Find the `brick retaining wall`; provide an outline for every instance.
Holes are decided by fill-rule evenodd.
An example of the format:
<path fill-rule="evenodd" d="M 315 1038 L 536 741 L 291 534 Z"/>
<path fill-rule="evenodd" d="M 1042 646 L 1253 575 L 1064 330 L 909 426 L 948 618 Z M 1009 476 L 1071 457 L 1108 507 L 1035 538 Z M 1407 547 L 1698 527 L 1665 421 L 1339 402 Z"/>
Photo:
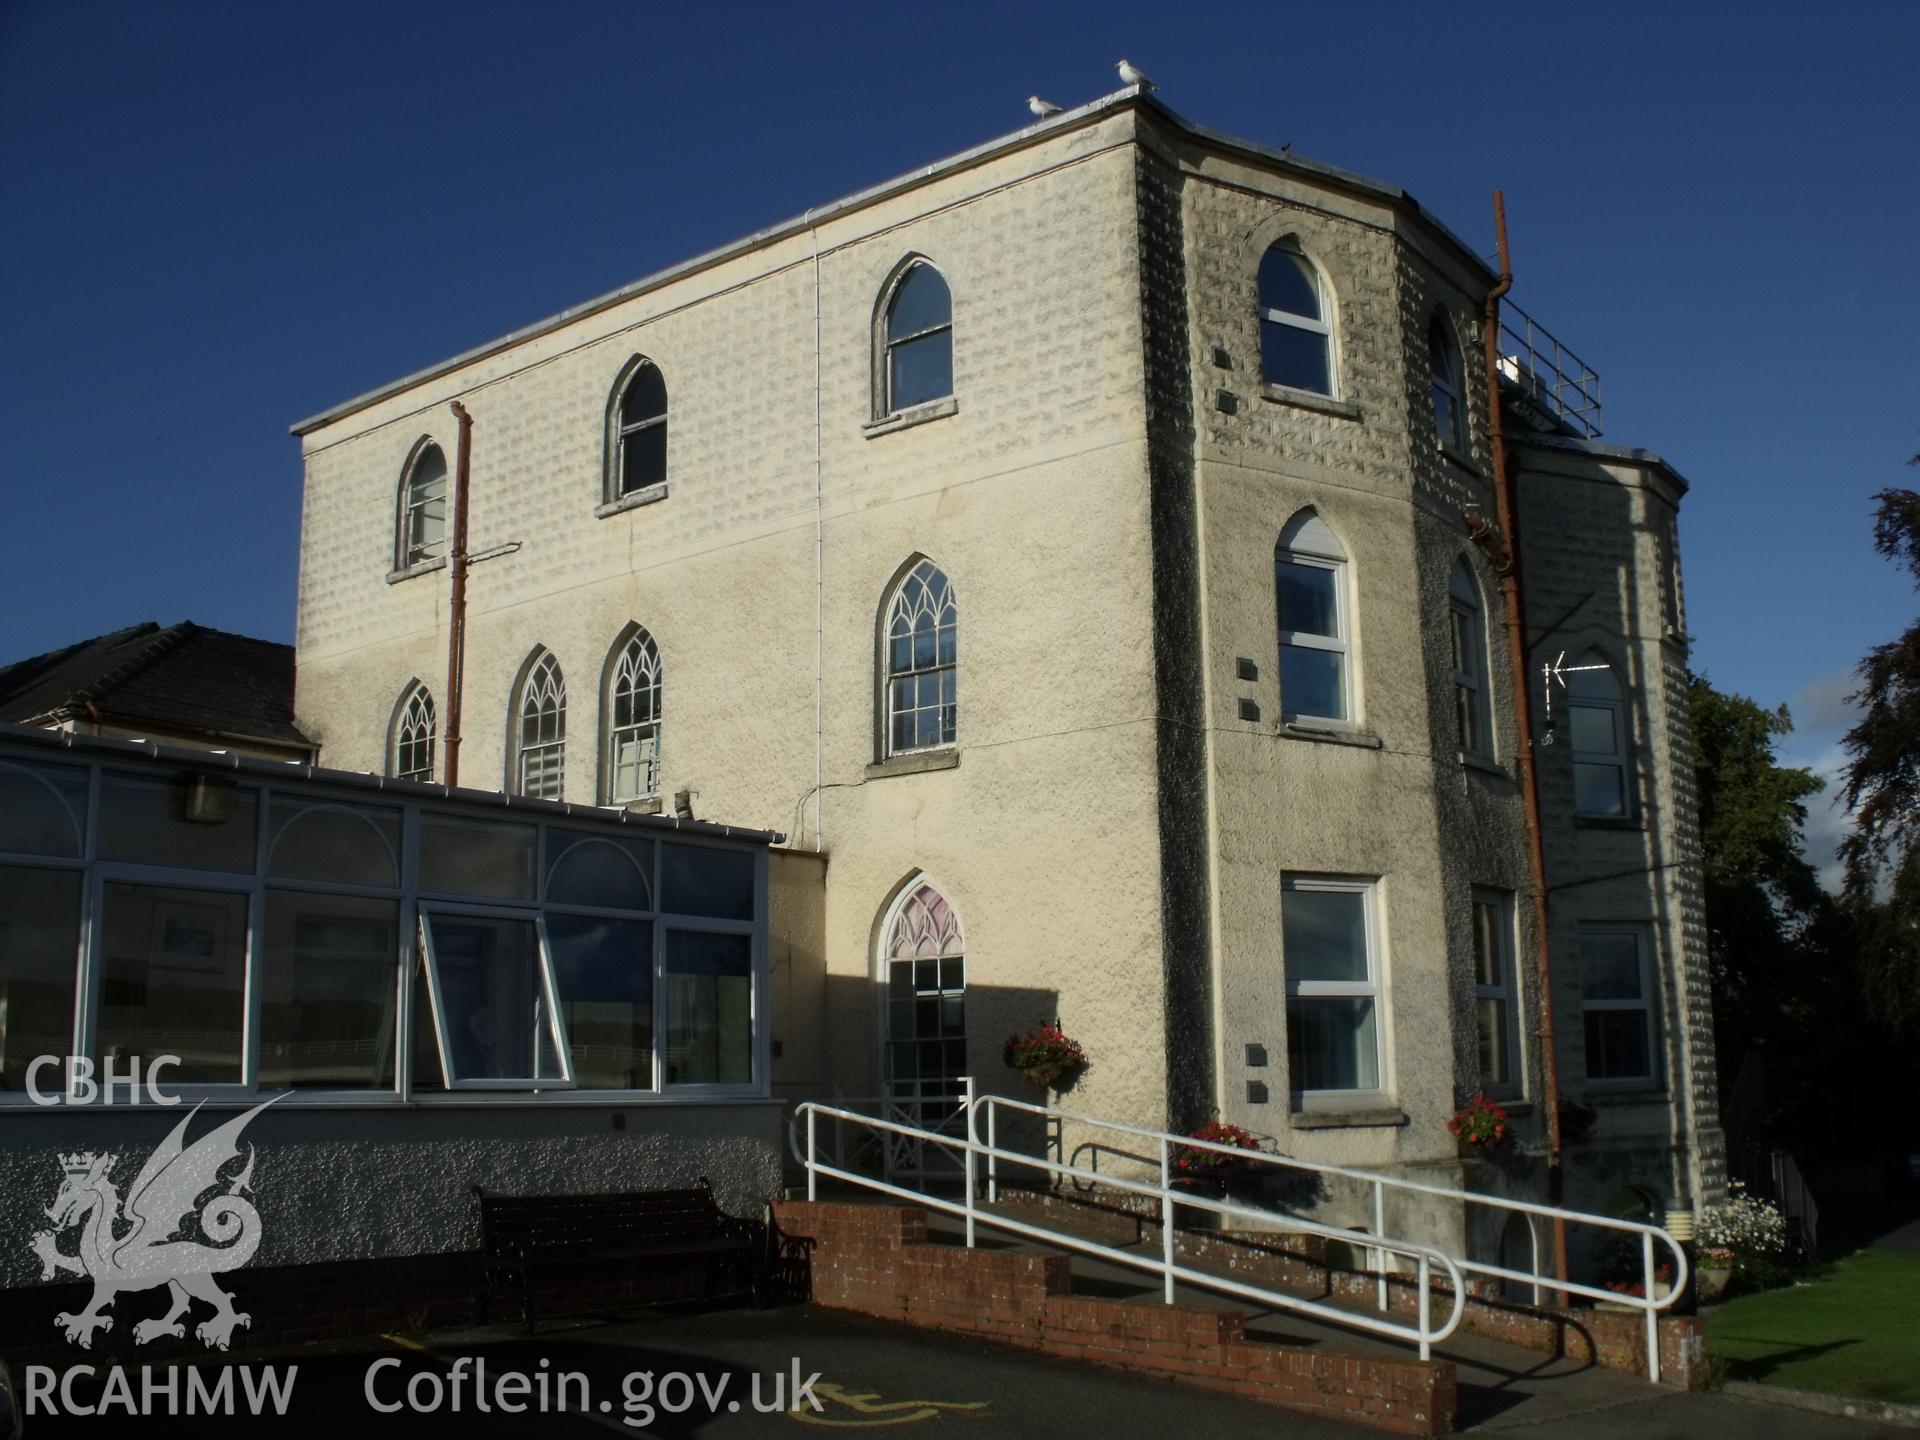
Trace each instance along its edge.
<path fill-rule="evenodd" d="M 926 1211 L 914 1207 L 791 1201 L 775 1206 L 783 1231 L 813 1240 L 812 1291 L 814 1303 L 921 1326 L 962 1333 L 1309 1412 L 1366 1423 L 1401 1435 L 1432 1436 L 1448 1433 L 1457 1407 L 1455 1370 L 1451 1363 L 1350 1357 L 1274 1345 L 1246 1337 L 1244 1311 L 1105 1299 L 1070 1294 L 1070 1259 L 1062 1255 L 969 1249 L 929 1241 Z"/>

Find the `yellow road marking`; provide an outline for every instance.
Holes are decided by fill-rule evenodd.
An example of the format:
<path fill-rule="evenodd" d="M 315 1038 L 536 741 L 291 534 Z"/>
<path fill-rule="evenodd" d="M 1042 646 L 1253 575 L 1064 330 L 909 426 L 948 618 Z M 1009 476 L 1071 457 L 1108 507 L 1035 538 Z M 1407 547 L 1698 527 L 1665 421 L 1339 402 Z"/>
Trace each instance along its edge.
<path fill-rule="evenodd" d="M 815 1395 L 825 1400 L 843 1405 L 863 1418 L 837 1419 L 799 1408 L 789 1409 L 788 1417 L 802 1423 L 839 1428 L 859 1428 L 908 1424 L 935 1418 L 946 1412 L 976 1412 L 986 1410 L 988 1402 L 949 1402 L 922 1400 L 881 1402 L 878 1393 L 856 1394 L 836 1385 L 820 1382 L 813 1387 Z"/>

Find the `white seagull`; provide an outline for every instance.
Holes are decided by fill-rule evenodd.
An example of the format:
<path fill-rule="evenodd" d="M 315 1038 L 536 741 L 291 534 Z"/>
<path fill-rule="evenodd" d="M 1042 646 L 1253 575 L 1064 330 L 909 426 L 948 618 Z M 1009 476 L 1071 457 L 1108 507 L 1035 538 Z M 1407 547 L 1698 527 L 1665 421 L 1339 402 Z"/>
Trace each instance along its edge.
<path fill-rule="evenodd" d="M 1034 115 L 1043 119 L 1061 113 L 1062 107 L 1040 97 L 1034 95 L 1028 97 L 1027 104 L 1029 109 Z"/>
<path fill-rule="evenodd" d="M 1129 61 L 1123 58 L 1117 62 L 1117 72 L 1124 85 L 1137 86 L 1146 91 L 1150 91 L 1157 88 L 1152 80 Z"/>

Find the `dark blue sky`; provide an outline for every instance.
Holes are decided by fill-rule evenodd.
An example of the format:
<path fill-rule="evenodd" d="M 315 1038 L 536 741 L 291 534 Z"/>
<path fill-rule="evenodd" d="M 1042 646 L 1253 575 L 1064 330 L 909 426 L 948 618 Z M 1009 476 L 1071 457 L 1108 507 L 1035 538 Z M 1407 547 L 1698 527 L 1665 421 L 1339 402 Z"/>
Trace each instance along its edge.
<path fill-rule="evenodd" d="M 1489 191 L 1506 190 L 1521 303 L 1599 369 L 1607 393 L 1607 439 L 1659 450 L 1694 482 L 1681 522 L 1697 666 L 1768 703 L 1794 698 L 1810 747 L 1829 739 L 1852 661 L 1912 618 L 1911 587 L 1870 551 L 1870 494 L 1920 479 L 1902 463 L 1920 447 L 1920 142 L 1920 6 L 1379 4 L 873 6 L 433 3 L 184 3 L 0 0 L 0 487 L 0 659 L 16 658 L 143 618 L 292 638 L 300 476 L 293 420 L 718 243 L 1026 123 L 1030 91 L 1070 105 L 1116 88 L 1113 60 L 1127 54 L 1190 119 L 1404 185 L 1476 247 L 1492 251 Z"/>

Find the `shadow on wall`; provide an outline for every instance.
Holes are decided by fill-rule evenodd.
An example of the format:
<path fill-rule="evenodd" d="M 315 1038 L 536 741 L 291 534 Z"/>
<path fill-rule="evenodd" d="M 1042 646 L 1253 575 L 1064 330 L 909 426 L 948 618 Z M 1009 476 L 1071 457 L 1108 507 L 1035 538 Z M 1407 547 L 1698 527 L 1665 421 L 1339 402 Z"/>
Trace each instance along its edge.
<path fill-rule="evenodd" d="M 1049 1096 L 1005 1065 L 1002 1051 L 1008 1036 L 1054 1018 L 1060 1009 L 1059 991 L 1045 987 L 1012 987 L 966 984 L 960 974 L 940 975 L 940 961 L 896 962 L 893 983 L 847 975 L 825 975 L 787 994 L 818 996 L 813 1014 L 797 1007 L 773 1017 L 783 1053 L 774 1063 L 774 1095 L 786 1105 L 790 1123 L 794 1104 L 810 1101 L 962 1135 L 956 1104 L 962 1076 L 973 1076 L 977 1094 L 993 1094 L 1031 1103 L 1049 1103 Z M 936 1146 L 882 1141 L 880 1132 L 846 1121 L 833 1125 L 816 1120 L 816 1139 L 857 1173 L 904 1175 L 913 1179 L 953 1179 L 961 1173 L 959 1152 Z M 999 1145 L 1026 1153 L 1058 1155 L 1058 1139 L 1042 1118 L 1004 1113 L 1000 1120 Z M 805 1177 L 793 1149 L 805 1141 L 798 1126 L 788 1123 L 787 1183 L 803 1185 Z M 791 1035 L 811 1036 L 808 1046 L 818 1057 L 815 1063 L 785 1063 Z"/>

